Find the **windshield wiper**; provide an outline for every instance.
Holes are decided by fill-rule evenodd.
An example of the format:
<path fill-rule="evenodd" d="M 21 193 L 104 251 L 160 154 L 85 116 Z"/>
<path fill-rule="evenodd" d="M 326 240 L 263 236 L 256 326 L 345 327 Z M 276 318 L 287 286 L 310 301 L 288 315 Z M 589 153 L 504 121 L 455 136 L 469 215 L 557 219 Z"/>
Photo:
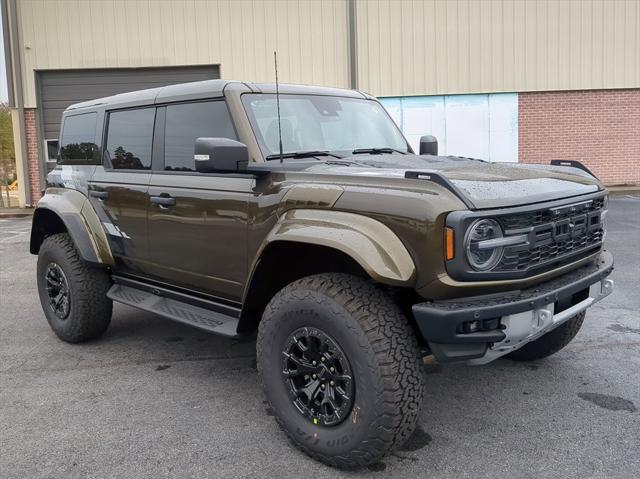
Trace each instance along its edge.
<path fill-rule="evenodd" d="M 375 154 L 392 153 L 396 153 L 405 154 L 407 153 L 393 148 L 387 147 L 380 148 L 368 148 L 356 149 L 352 151 L 352 154 Z"/>
<path fill-rule="evenodd" d="M 336 158 L 342 158 L 341 156 L 328 152 L 330 151 L 313 150 L 311 151 L 302 151 L 286 153 L 282 154 L 282 158 L 304 158 L 320 156 L 330 156 Z M 281 158 L 280 154 L 274 154 L 266 156 L 266 160 L 278 160 Z"/>

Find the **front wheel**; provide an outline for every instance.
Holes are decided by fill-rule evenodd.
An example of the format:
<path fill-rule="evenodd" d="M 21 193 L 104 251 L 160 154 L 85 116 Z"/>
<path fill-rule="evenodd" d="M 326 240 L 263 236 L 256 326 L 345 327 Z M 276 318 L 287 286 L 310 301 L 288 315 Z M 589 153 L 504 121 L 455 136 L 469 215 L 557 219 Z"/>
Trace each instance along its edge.
<path fill-rule="evenodd" d="M 312 457 L 332 466 L 349 469 L 360 467 L 377 461 L 387 452 L 403 444 L 415 428 L 423 396 L 422 362 L 416 338 L 408 321 L 394 302 L 381 290 L 360 278 L 343 274 L 324 274 L 302 278 L 281 290 L 271 301 L 265 310 L 259 329 L 257 344 L 258 368 L 267 400 L 279 424 L 295 445 Z"/>

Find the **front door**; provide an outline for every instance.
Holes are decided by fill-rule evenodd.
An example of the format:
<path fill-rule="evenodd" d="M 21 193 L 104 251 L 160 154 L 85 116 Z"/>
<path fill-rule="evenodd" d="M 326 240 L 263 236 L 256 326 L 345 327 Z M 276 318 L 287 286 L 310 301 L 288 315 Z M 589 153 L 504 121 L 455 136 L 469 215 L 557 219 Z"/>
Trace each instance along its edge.
<path fill-rule="evenodd" d="M 153 174 L 149 188 L 150 206 L 148 215 L 150 268 L 158 279 L 235 301 L 240 299 L 247 269 L 247 239 L 248 201 L 254 182 L 253 178 L 233 177 L 229 175 L 214 176 L 210 175 L 195 176 L 179 174 Z"/>
<path fill-rule="evenodd" d="M 148 232 L 149 236 L 148 265 L 154 279 L 235 301 L 240 300 L 247 273 L 247 245 L 248 207 L 255 179 L 250 175 L 218 174 L 200 174 L 195 171 L 194 158 L 194 144 L 197 137 L 221 137 L 237 139 L 225 102 L 220 100 L 167 105 L 161 114 L 165 119 L 165 140 L 162 146 L 164 161 L 161 168 L 153 172 L 149 185 Z"/>

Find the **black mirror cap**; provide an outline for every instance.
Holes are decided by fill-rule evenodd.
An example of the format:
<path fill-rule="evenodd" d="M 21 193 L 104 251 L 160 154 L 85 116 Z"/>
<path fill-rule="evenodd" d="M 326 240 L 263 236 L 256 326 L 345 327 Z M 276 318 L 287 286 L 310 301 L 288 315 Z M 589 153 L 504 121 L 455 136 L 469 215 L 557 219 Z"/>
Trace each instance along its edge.
<path fill-rule="evenodd" d="M 436 137 L 432 135 L 425 135 L 420 138 L 419 149 L 419 155 L 429 155 L 438 156 L 438 143 Z"/>
<path fill-rule="evenodd" d="M 249 160 L 248 150 L 246 145 L 240 142 L 226 138 L 216 138 L 202 137 L 196 139 L 194 149 L 194 156 L 195 168 L 197 172 L 205 173 L 218 172 L 236 172 L 247 167 Z"/>

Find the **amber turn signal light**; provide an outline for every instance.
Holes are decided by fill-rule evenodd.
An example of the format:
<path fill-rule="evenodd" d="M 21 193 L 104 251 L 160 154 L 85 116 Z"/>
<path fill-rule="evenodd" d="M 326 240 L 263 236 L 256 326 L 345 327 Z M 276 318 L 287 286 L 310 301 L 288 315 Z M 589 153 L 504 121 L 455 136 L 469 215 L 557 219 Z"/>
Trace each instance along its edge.
<path fill-rule="evenodd" d="M 445 227 L 445 259 L 450 260 L 454 259 L 455 255 L 454 242 L 454 230 L 448 227 Z"/>

